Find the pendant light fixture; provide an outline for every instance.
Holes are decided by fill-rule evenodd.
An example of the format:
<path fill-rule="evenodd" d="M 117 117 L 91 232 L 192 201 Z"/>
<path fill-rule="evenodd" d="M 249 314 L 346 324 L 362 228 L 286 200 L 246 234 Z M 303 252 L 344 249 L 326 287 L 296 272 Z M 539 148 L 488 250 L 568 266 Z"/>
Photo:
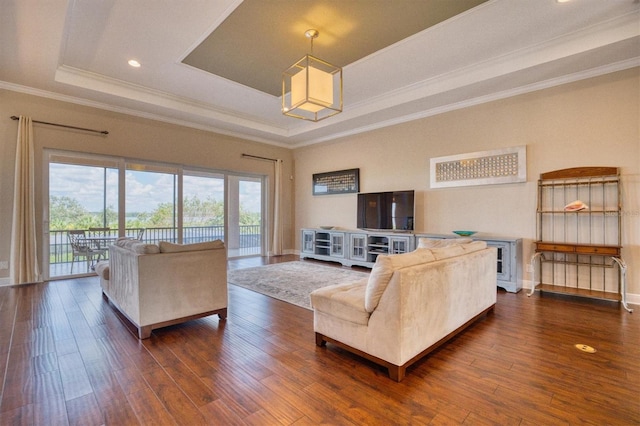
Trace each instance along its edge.
<path fill-rule="evenodd" d="M 282 112 L 286 115 L 297 118 L 316 122 L 342 112 L 342 69 L 313 56 L 313 40 L 318 37 L 319 33 L 316 29 L 310 29 L 305 32 L 305 36 L 311 40 L 311 53 L 306 55 L 283 72 Z"/>

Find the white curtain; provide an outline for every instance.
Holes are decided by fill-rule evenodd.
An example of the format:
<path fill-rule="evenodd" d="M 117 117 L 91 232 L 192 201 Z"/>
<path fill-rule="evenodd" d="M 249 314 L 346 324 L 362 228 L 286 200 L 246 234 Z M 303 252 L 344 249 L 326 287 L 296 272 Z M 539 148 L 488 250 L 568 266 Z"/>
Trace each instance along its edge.
<path fill-rule="evenodd" d="M 282 159 L 277 159 L 274 163 L 275 184 L 274 199 L 274 208 L 273 241 L 271 253 L 273 255 L 283 255 L 283 227 L 281 199 L 282 195 Z"/>
<path fill-rule="evenodd" d="M 20 284 L 40 282 L 41 276 L 37 253 L 35 217 L 33 136 L 32 121 L 29 117 L 20 116 L 17 141 L 15 168 L 14 199 L 10 259 L 10 279 L 12 284 Z"/>

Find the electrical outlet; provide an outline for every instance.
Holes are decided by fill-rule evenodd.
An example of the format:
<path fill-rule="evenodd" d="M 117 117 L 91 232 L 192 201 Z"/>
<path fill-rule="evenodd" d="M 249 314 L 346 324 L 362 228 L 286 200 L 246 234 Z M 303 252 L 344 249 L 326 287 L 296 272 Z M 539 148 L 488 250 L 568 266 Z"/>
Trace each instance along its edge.
<path fill-rule="evenodd" d="M 5 270 L 9 268 L 8 263 L 8 261 L 0 261 L 0 270 Z"/>

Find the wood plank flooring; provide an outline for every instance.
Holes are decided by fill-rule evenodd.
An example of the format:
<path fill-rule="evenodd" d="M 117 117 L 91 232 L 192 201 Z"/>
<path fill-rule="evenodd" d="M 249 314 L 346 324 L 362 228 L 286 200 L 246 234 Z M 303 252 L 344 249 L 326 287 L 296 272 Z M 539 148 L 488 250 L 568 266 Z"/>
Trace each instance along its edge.
<path fill-rule="evenodd" d="M 505 293 L 499 289 L 495 312 L 409 369 L 404 382 L 393 383 L 382 368 L 330 345 L 326 348 L 315 347 L 312 312 L 232 285 L 230 289 L 229 318 L 221 323 L 216 316 L 154 331 L 151 338 L 140 342 L 118 318 L 102 298 L 97 278 L 85 278 L 14 288 L 0 287 L 0 425 L 130 425 L 141 424 L 166 425 L 311 425 L 323 424 L 344 425 L 640 425 L 640 313 L 630 314 L 616 307 L 544 297 Z M 296 259 L 290 256 L 231 261 L 231 268 Z M 574 344 L 587 344 L 597 349 L 593 355 L 579 351 Z"/>

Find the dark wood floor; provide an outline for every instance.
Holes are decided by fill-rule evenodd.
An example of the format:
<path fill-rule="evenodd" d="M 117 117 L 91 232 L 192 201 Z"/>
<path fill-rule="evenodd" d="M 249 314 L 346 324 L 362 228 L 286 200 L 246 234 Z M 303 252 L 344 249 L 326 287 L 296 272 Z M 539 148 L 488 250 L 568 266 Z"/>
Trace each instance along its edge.
<path fill-rule="evenodd" d="M 149 424 L 280 425 L 334 424 L 529 425 L 640 425 L 640 316 L 614 307 L 499 291 L 495 312 L 408 370 L 407 378 L 401 383 L 392 382 L 381 368 L 334 347 L 318 348 L 314 342 L 312 312 L 235 286 L 230 287 L 229 317 L 223 323 L 212 317 L 155 331 L 150 339 L 140 342 L 121 322 L 102 297 L 97 278 L 85 278 L 17 288 L 0 287 L 0 424 L 53 425 Z M 247 267 L 265 260 L 233 261 L 229 267 Z M 579 351 L 574 344 L 586 344 L 596 348 L 594 355 Z"/>

